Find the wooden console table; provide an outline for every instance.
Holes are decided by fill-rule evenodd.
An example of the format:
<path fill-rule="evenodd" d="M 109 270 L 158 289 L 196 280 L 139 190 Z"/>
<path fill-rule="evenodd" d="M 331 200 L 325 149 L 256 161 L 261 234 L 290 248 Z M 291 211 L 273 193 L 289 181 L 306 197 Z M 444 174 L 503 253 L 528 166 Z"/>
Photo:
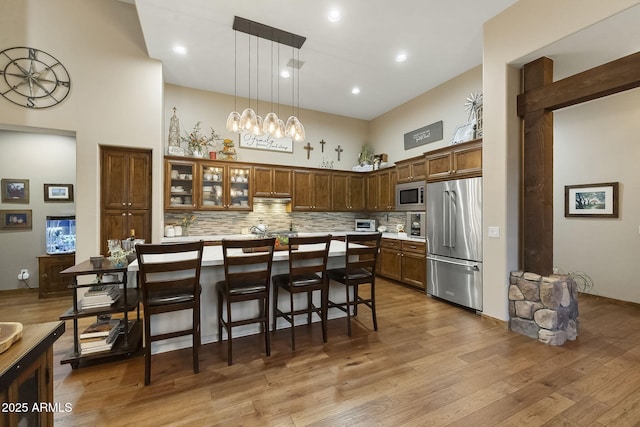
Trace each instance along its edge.
<path fill-rule="evenodd" d="M 0 356 L 0 403 L 2 410 L 0 414 L 0 425 L 5 426 L 31 425 L 46 426 L 53 426 L 53 412 L 45 409 L 42 404 L 53 404 L 53 344 L 65 331 L 65 322 L 58 321 L 24 326 L 22 338 L 16 342 Z"/>

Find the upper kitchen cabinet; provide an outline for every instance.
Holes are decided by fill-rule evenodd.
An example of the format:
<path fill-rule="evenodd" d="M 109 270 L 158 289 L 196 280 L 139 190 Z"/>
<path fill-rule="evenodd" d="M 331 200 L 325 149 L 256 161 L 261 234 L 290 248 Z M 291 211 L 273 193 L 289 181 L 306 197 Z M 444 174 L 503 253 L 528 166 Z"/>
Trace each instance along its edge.
<path fill-rule="evenodd" d="M 476 140 L 450 146 L 430 152 L 425 155 L 427 167 L 427 181 L 429 182 L 471 177 L 482 176 L 482 139 Z"/>
<path fill-rule="evenodd" d="M 170 210 L 187 210 L 194 209 L 196 205 L 195 197 L 196 193 L 194 184 L 197 179 L 195 165 L 194 161 L 180 160 L 167 160 L 165 163 L 165 209 Z"/>
<path fill-rule="evenodd" d="M 371 172 L 367 174 L 367 210 L 372 211 L 393 211 L 395 208 L 395 195 L 396 171 L 395 167 Z"/>
<path fill-rule="evenodd" d="M 332 199 L 332 211 L 361 211 L 366 210 L 366 176 L 358 173 L 342 172 L 332 172 L 332 189 L 331 193 Z"/>
<path fill-rule="evenodd" d="M 307 211 L 311 210 L 322 211 L 329 211 L 331 208 L 331 174 L 328 172 L 317 170 L 294 169 L 293 172 L 293 187 L 292 210 Z"/>
<path fill-rule="evenodd" d="M 421 156 L 397 162 L 396 161 L 397 182 L 400 183 L 406 182 L 421 181 L 425 180 L 426 176 L 426 161 L 424 155 Z"/>
<path fill-rule="evenodd" d="M 235 164 L 231 164 L 223 162 L 204 162 L 199 164 L 197 189 L 199 190 L 197 204 L 198 209 L 205 210 L 252 210 L 252 197 L 250 188 L 252 181 L 251 165 Z"/>
<path fill-rule="evenodd" d="M 287 168 L 264 166 L 253 166 L 253 197 L 260 197 L 289 198 L 292 196 L 292 170 Z"/>

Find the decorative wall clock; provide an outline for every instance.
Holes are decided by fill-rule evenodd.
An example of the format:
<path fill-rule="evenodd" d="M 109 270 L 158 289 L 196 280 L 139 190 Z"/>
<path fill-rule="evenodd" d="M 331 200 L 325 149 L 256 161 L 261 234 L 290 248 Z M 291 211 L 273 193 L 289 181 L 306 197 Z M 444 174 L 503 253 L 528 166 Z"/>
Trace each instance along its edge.
<path fill-rule="evenodd" d="M 9 101 L 21 106 L 34 109 L 48 108 L 60 103 L 68 96 L 71 87 L 70 76 L 62 63 L 50 54 L 38 49 L 27 47 L 14 47 L 0 51 L 0 94 Z"/>

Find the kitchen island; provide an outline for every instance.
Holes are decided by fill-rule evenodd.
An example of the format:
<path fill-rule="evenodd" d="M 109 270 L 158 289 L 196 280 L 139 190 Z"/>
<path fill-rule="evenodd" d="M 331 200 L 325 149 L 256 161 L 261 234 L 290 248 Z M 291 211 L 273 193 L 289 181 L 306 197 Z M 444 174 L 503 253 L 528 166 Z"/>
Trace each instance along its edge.
<path fill-rule="evenodd" d="M 202 293 L 201 298 L 201 320 L 202 342 L 204 344 L 218 341 L 218 323 L 216 282 L 224 279 L 224 266 L 222 246 L 204 246 L 201 276 Z M 152 327 L 156 334 L 172 330 L 189 328 L 191 323 L 191 312 L 186 311 L 163 314 L 152 317 Z M 329 252 L 328 268 L 339 268 L 345 265 L 346 243 L 332 239 Z M 191 337 L 181 337 L 153 344 L 152 354 L 190 347 L 192 343 Z M 288 273 L 288 250 L 274 251 L 272 275 Z M 233 304 L 234 318 L 249 317 L 254 317 L 258 310 L 257 301 Z M 244 336 L 259 333 L 259 324 L 253 324 L 236 327 L 233 332 L 234 337 Z M 329 294 L 331 301 L 345 301 L 344 286 L 330 286 Z M 137 260 L 128 265 L 129 279 L 130 283 L 136 283 L 138 266 Z M 337 310 L 329 310 L 328 319 L 347 316 L 344 312 Z M 303 307 L 306 300 L 306 295 L 294 295 L 297 307 Z M 280 305 L 286 307 L 289 303 L 289 295 L 283 291 L 280 295 Z M 306 321 L 306 315 L 301 315 L 296 318 L 296 324 L 303 325 Z M 277 328 L 290 327 L 284 319 L 279 319 Z M 314 295 L 314 304 L 320 306 L 320 295 Z M 199 240 L 196 236 L 189 236 L 190 241 Z M 273 300 L 270 300 L 270 315 L 272 308 Z M 314 321 L 320 320 L 316 317 Z"/>

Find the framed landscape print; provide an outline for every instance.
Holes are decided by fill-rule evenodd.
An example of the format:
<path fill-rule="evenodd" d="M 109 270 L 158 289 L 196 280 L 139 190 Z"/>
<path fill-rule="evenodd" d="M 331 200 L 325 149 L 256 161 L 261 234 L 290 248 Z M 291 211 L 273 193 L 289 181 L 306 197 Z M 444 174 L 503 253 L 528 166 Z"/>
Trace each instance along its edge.
<path fill-rule="evenodd" d="M 73 202 L 73 184 L 44 184 L 44 201 L 59 202 Z"/>
<path fill-rule="evenodd" d="M 4 203 L 20 203 L 29 204 L 29 180 L 23 179 L 1 179 L 1 201 Z"/>
<path fill-rule="evenodd" d="M 0 229 L 6 230 L 19 229 L 32 229 L 32 210 L 0 210 Z"/>
<path fill-rule="evenodd" d="M 618 182 L 576 185 L 565 186 L 565 217 L 588 217 L 611 218 L 618 218 Z"/>

